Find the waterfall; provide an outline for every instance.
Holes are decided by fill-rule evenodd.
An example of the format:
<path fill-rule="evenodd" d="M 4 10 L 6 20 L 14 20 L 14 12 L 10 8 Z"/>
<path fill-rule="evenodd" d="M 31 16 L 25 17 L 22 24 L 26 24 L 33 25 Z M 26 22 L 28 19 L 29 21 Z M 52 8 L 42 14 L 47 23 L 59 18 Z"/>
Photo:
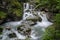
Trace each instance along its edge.
<path fill-rule="evenodd" d="M 41 22 L 37 21 L 37 25 L 36 26 L 44 27 L 44 28 L 49 26 L 53 24 L 54 23 L 49 22 L 46 16 L 46 14 L 45 14 L 42 12 L 43 13 L 39 12 L 38 11 L 38 16 L 43 20 Z"/>
<path fill-rule="evenodd" d="M 8 22 L 2 25 L 4 29 L 3 30 L 2 36 L 2 40 L 9 40 L 7 39 L 11 40 L 10 39 L 8 36 L 9 34 L 14 33 L 16 34 L 17 38 L 17 39 L 21 39 L 25 40 L 26 38 L 26 36 L 21 34 L 21 33 L 18 32 L 17 27 L 23 25 L 24 22 L 27 22 L 24 24 L 28 25 L 28 28 L 31 27 L 31 32 L 29 36 L 30 36 L 30 40 L 39 40 L 37 39 L 41 40 L 38 38 L 41 38 L 43 33 L 44 33 L 46 27 L 47 27 L 53 24 L 52 22 L 49 22 L 46 16 L 47 15 L 42 12 L 38 11 L 34 12 L 38 14 L 35 15 L 37 15 L 43 20 L 40 22 L 38 21 L 36 22 L 37 24 L 33 26 L 30 26 L 30 24 L 28 24 L 27 18 L 31 17 L 32 18 L 36 17 L 35 16 L 32 11 L 33 9 L 34 11 L 33 5 L 31 5 L 28 3 L 24 3 L 23 7 L 24 5 L 24 7 L 22 20 L 13 22 Z M 8 30 L 9 27 L 11 29 L 9 30 Z M 40 35 L 40 36 L 39 37 L 39 35 Z M 7 29 L 6 29 L 6 28 L 7 28 Z"/>
<path fill-rule="evenodd" d="M 37 24 L 33 26 L 35 27 L 32 29 L 34 29 L 31 36 L 34 38 L 36 37 L 37 40 L 38 40 L 39 37 L 39 39 L 40 40 L 41 40 L 43 33 L 44 35 L 45 28 L 46 28 L 54 23 L 48 21 L 46 14 L 43 14 L 43 12 L 39 12 L 38 10 L 38 16 L 43 20 L 41 22 L 37 21 Z M 38 37 L 34 36 L 37 35 L 38 35 Z M 36 33 L 35 34 L 35 32 L 36 32 Z M 40 35 L 41 36 L 39 36 L 39 35 Z"/>
<path fill-rule="evenodd" d="M 33 7 L 32 9 L 33 5 L 29 5 L 29 3 L 24 3 L 23 7 L 24 5 L 24 9 L 23 20 L 25 20 L 29 17 L 34 17 L 33 12 L 32 14 Z M 30 7 L 30 8 L 29 9 L 29 7 Z"/>

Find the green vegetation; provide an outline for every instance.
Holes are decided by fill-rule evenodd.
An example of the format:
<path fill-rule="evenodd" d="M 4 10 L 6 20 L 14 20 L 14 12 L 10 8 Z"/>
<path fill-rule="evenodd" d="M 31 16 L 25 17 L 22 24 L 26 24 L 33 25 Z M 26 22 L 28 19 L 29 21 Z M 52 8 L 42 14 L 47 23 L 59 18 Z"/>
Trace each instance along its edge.
<path fill-rule="evenodd" d="M 3 0 L 3 1 L 1 1 L 1 3 L 0 3 L 1 5 L 0 5 L 0 8 L 2 8 L 2 9 L 0 9 L 1 11 L 0 11 L 0 16 L 1 18 L 6 18 L 6 16 L 5 15 L 8 15 L 11 14 L 17 16 L 17 17 L 21 17 L 22 14 L 22 9 L 23 9 L 22 4 L 21 2 L 19 2 L 19 0 L 13 0 L 11 1 L 11 0 Z M 8 12 L 4 13 L 4 10 Z M 3 3 L 3 2 L 5 2 Z M 4 3 L 6 3 L 4 4 Z M 3 9 L 3 10 L 2 10 Z M 6 9 L 6 10 L 5 9 Z M 11 16 L 11 15 L 10 16 Z"/>
<path fill-rule="evenodd" d="M 46 32 L 43 37 L 43 40 L 60 40 L 60 14 L 56 14 L 55 18 L 53 19 L 55 20 L 54 24 L 46 29 Z"/>
<path fill-rule="evenodd" d="M 56 37 L 55 35 L 56 39 L 56 40 L 60 40 L 60 14 L 56 14 L 55 21 L 55 31 L 56 31 L 55 33 Z"/>
<path fill-rule="evenodd" d="M 55 27 L 53 26 L 51 26 L 47 28 L 45 34 L 43 36 L 43 40 L 55 40 Z"/>
<path fill-rule="evenodd" d="M 10 0 L 9 6 L 8 4 L 9 8 L 8 11 L 13 12 L 11 13 L 16 14 L 16 16 L 21 16 L 22 12 L 22 4 L 17 0 L 12 0 L 11 2 Z"/>
<path fill-rule="evenodd" d="M 39 1 L 35 3 L 37 4 L 35 8 L 35 9 L 38 8 L 42 8 L 42 7 L 50 11 L 51 12 L 55 12 L 59 10 L 60 10 L 60 0 L 37 0 L 35 1 Z"/>
<path fill-rule="evenodd" d="M 19 9 L 14 9 L 13 11 L 13 15 L 14 14 L 17 16 L 22 16 L 21 10 Z"/>
<path fill-rule="evenodd" d="M 6 17 L 6 13 L 2 11 L 0 11 L 0 17 L 1 19 Z"/>

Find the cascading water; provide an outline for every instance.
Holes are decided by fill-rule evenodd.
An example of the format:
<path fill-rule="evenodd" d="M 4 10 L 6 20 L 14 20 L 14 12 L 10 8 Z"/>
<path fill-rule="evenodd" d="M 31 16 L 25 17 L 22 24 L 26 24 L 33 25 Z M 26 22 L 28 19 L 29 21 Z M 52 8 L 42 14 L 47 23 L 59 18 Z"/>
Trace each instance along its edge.
<path fill-rule="evenodd" d="M 15 39 L 12 39 L 7 36 L 12 33 L 15 33 L 17 37 L 17 40 L 19 39 L 22 39 L 25 40 L 27 36 L 23 35 L 21 33 L 18 32 L 17 28 L 18 26 L 25 25 L 26 27 L 25 27 L 26 29 L 25 30 L 29 28 L 31 28 L 31 32 L 30 35 L 29 34 L 30 38 L 29 38 L 30 40 L 42 40 L 40 39 L 42 36 L 44 32 L 46 27 L 47 27 L 53 24 L 53 23 L 52 23 L 48 21 L 47 17 L 46 17 L 46 14 L 42 13 L 39 11 L 36 12 L 40 18 L 43 20 L 40 22 L 38 21 L 36 22 L 37 24 L 33 26 L 30 26 L 30 24 L 29 24 L 30 22 L 28 23 L 28 21 L 26 20 L 28 17 L 34 18 L 35 17 L 35 15 L 33 15 L 32 11 L 34 8 L 32 7 L 33 5 L 29 5 L 29 3 L 24 3 L 24 11 L 23 12 L 24 14 L 23 14 L 23 17 L 22 20 L 19 21 L 16 21 L 16 22 L 8 22 L 2 25 L 3 26 L 3 32 L 1 37 L 3 38 L 1 40 L 15 40 Z M 10 30 L 8 30 L 9 28 Z M 31 24 L 32 24 L 32 21 Z M 26 23 L 25 22 L 26 22 Z M 24 23 L 25 23 L 25 24 Z M 24 27 L 24 26 L 23 27 Z"/>
<path fill-rule="evenodd" d="M 37 12 L 39 17 L 43 20 L 41 22 L 37 21 L 37 24 L 36 25 L 34 25 L 34 27 L 33 27 L 33 32 L 32 32 L 33 34 L 31 35 L 33 38 L 37 40 L 41 40 L 42 36 L 44 34 L 45 28 L 46 28 L 51 25 L 54 24 L 48 21 L 47 17 L 46 17 L 46 14 L 43 14 L 43 12 L 41 13 L 41 12 Z M 34 32 L 34 33 L 33 32 Z M 36 35 L 36 36 L 35 35 Z"/>
<path fill-rule="evenodd" d="M 41 17 L 42 21 L 41 22 L 37 21 L 37 25 L 35 26 L 39 26 L 44 27 L 44 28 L 49 26 L 53 24 L 52 23 L 48 21 L 47 16 L 46 18 L 46 14 L 39 12 L 38 11 L 38 16 Z"/>

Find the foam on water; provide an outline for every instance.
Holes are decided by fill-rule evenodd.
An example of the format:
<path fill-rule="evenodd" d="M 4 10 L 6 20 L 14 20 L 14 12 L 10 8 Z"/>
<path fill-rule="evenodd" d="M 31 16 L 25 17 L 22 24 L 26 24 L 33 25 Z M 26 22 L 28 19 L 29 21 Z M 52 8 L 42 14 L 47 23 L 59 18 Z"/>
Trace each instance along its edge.
<path fill-rule="evenodd" d="M 47 15 L 40 12 L 38 12 L 38 16 L 43 20 L 41 22 L 37 21 L 36 28 L 38 26 L 46 28 L 47 27 L 53 24 L 52 22 L 49 22 L 46 16 Z"/>

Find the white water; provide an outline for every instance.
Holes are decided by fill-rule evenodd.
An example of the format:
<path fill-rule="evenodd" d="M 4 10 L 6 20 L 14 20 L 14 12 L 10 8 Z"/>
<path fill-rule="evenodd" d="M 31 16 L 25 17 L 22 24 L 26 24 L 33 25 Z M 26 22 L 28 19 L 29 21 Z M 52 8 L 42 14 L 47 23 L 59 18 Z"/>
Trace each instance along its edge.
<path fill-rule="evenodd" d="M 40 13 L 42 12 L 38 12 L 38 16 L 43 20 L 40 22 L 38 20 L 36 25 L 34 25 L 33 29 L 35 29 L 31 31 L 33 31 L 31 37 L 34 39 L 38 40 L 38 38 L 40 38 L 41 38 L 45 30 L 45 28 L 46 28 L 54 23 L 49 22 L 46 16 L 47 15 L 42 13 L 44 12 Z M 35 36 L 36 34 L 37 32 L 37 35 L 41 35 L 39 36 Z M 35 34 L 35 32 L 36 32 L 36 33 Z M 42 39 L 40 39 L 39 39 L 40 40 Z"/>
<path fill-rule="evenodd" d="M 26 37 L 27 36 L 22 35 L 16 30 L 12 29 L 12 30 L 16 35 L 18 39 L 25 39 Z"/>
<path fill-rule="evenodd" d="M 38 16 L 41 17 L 42 21 L 41 22 L 37 21 L 37 24 L 34 26 L 38 26 L 46 28 L 47 27 L 53 24 L 54 23 L 49 22 L 46 16 L 47 15 L 42 13 L 44 12 L 40 13 L 42 12 L 38 12 Z"/>
<path fill-rule="evenodd" d="M 24 23 L 28 17 L 34 18 L 35 14 L 34 16 L 32 12 L 33 8 L 31 7 L 34 5 L 29 5 L 29 3 L 24 3 L 24 11 L 22 12 L 24 12 L 22 20 L 14 22 L 8 22 L 4 24 L 4 28 L 3 32 L 2 36 L 3 34 L 2 39 L 3 40 L 8 40 L 9 37 L 8 36 L 9 34 L 14 33 L 16 34 L 18 40 L 19 39 L 26 39 L 26 36 L 23 35 L 18 32 L 17 27 L 21 25 L 22 25 L 23 21 Z M 31 37 L 30 40 L 38 40 L 38 38 L 41 38 L 43 33 L 44 30 L 45 32 L 45 28 L 53 24 L 54 23 L 49 22 L 46 16 L 46 14 L 42 13 L 39 11 L 37 11 L 38 15 L 42 20 L 41 22 L 37 21 L 36 23 L 38 24 L 34 25 L 34 27 L 32 27 L 32 30 L 30 36 Z M 6 29 L 6 27 L 8 27 L 12 29 L 10 30 Z M 40 35 L 41 36 L 36 36 L 36 35 Z M 28 10 L 28 11 L 27 12 L 27 10 Z M 29 25 L 29 24 L 28 23 L 28 25 Z M 10 40 L 10 39 L 9 38 L 9 40 Z"/>

